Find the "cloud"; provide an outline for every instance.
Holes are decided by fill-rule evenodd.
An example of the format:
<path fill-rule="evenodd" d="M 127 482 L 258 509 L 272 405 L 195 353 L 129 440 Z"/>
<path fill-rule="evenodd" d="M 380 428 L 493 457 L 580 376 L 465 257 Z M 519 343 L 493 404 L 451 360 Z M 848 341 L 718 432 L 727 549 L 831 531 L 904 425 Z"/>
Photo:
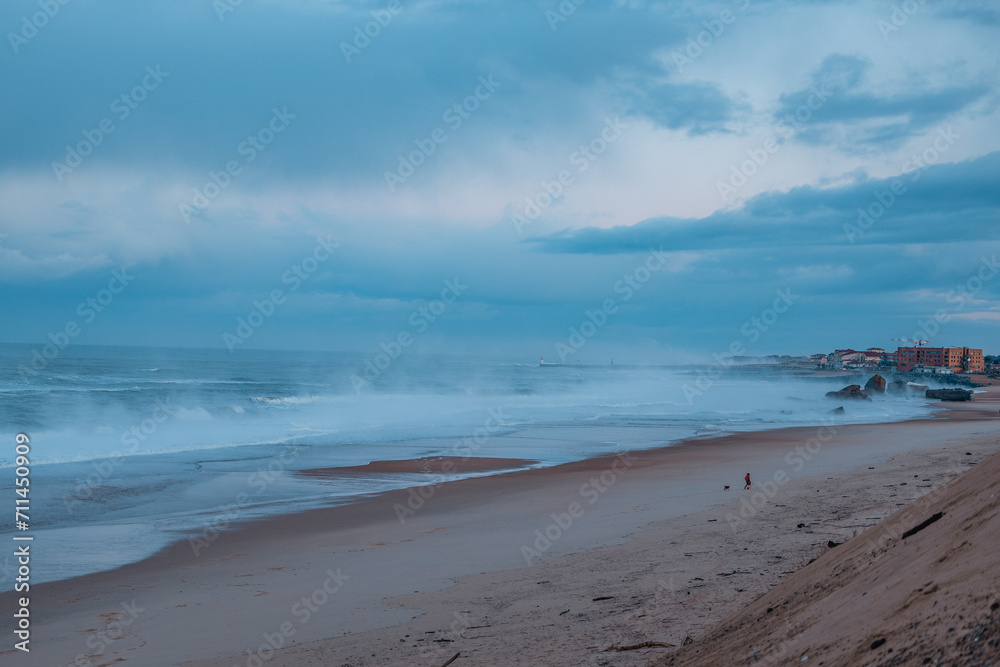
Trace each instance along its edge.
<path fill-rule="evenodd" d="M 345 181 L 378 180 L 399 153 L 412 149 L 414 141 L 445 125 L 442 114 L 474 92 L 480 76 L 494 75 L 503 87 L 466 122 L 461 144 L 453 138 L 440 151 L 478 155 L 519 128 L 531 128 L 532 133 L 571 131 L 607 114 L 605 109 L 593 109 L 595 88 L 621 71 L 642 77 L 659 73 L 650 54 L 681 37 L 680 29 L 664 13 L 651 14 L 619 4 L 583 7 L 553 32 L 541 7 L 533 3 L 477 2 L 403 2 L 401 12 L 347 62 L 341 44 L 354 45 L 358 32 L 385 3 L 242 3 L 220 21 L 209 3 L 151 1 L 143 5 L 113 0 L 84 12 L 63 11 L 15 58 L 0 58 L 0 74 L 9 93 L 1 98 L 0 167 L 40 168 L 60 159 L 106 118 L 115 126 L 85 163 L 116 162 L 140 168 L 191 170 L 203 175 L 236 158 L 239 144 L 265 127 L 273 108 L 287 108 L 297 119 L 261 154 L 247 179 L 321 180 L 332 174 Z M 161 67 L 167 78 L 125 114 L 118 100 L 141 84 L 147 66 Z"/>
<path fill-rule="evenodd" d="M 937 165 L 896 177 L 866 180 L 826 189 L 803 185 L 786 192 L 771 192 L 756 196 L 739 209 L 718 212 L 701 219 L 655 218 L 632 225 L 606 229 L 588 228 L 566 231 L 530 239 L 540 250 L 553 253 L 609 254 L 635 252 L 662 246 L 670 251 L 743 248 L 941 243 L 946 229 L 948 242 L 970 241 L 1000 238 L 1000 227 L 995 223 L 1000 215 L 1000 191 L 994 186 L 1000 177 L 1000 151 L 979 158 L 955 164 Z M 852 241 L 844 227 L 864 221 L 860 212 L 878 201 L 877 195 L 894 197 L 891 206 Z M 898 196 L 890 194 L 894 182 L 899 180 L 905 190 Z"/>
<path fill-rule="evenodd" d="M 1000 323 L 1000 311 L 976 311 L 978 312 L 961 313 L 953 315 L 951 317 L 958 320 L 978 322 Z"/>
<path fill-rule="evenodd" d="M 8 283 L 19 283 L 41 281 L 60 280 L 77 274 L 111 266 L 109 258 L 104 255 L 92 257 L 77 257 L 66 254 L 32 257 L 27 256 L 18 249 L 0 248 L 0 281 Z"/>
<path fill-rule="evenodd" d="M 798 134 L 798 138 L 806 142 L 837 145 L 850 150 L 857 146 L 897 147 L 907 139 L 918 135 L 930 127 L 986 98 L 994 89 L 982 83 L 955 83 L 944 85 L 932 85 L 915 77 L 905 82 L 879 86 L 879 90 L 865 87 L 873 64 L 869 59 L 855 55 L 834 54 L 825 58 L 805 88 L 781 95 L 775 116 L 779 119 L 794 115 L 797 109 L 812 104 L 813 112 L 806 129 Z M 817 94 L 819 90 L 821 103 L 815 109 Z"/>
<path fill-rule="evenodd" d="M 684 129 L 691 136 L 727 131 L 727 124 L 735 118 L 738 112 L 746 111 L 746 105 L 735 101 L 724 93 L 718 85 L 702 81 L 688 83 L 670 83 L 654 84 L 643 91 L 636 93 L 632 105 L 632 112 L 643 114 L 662 127 L 673 130 Z"/>
<path fill-rule="evenodd" d="M 1000 25 L 1000 12 L 990 0 L 951 0 L 951 2 L 933 6 L 933 10 L 936 16 L 968 22 L 976 26 L 995 26 Z"/>
<path fill-rule="evenodd" d="M 933 303 L 906 298 L 907 289 L 945 293 L 970 276 L 982 252 L 1000 251 L 997 229 L 1000 136 L 989 88 L 996 79 L 992 36 L 969 12 L 990 9 L 986 3 L 951 3 L 948 17 L 928 4 L 884 45 L 875 22 L 888 11 L 844 0 L 678 3 L 649 0 L 582 3 L 553 29 L 544 12 L 560 8 L 560 0 L 402 0 L 402 10 L 347 62 L 343 49 L 385 1 L 268 0 L 241 3 L 221 21 L 208 0 L 108 0 L 86 8 L 70 2 L 18 52 L 1 55 L 0 128 L 0 277 L 8 310 L 0 339 L 32 342 L 67 320 L 80 300 L 107 284 L 109 269 L 126 265 L 137 275 L 134 286 L 85 333 L 89 342 L 221 345 L 220 334 L 276 287 L 285 271 L 309 253 L 318 234 L 331 235 L 342 245 L 252 341 L 254 346 L 368 347 L 404 325 L 411 310 L 439 293 L 444 278 L 465 281 L 470 288 L 433 334 L 459 341 L 481 338 L 512 345 L 551 344 L 606 298 L 652 247 L 665 247 L 672 259 L 594 340 L 696 348 L 728 343 L 741 323 L 771 302 L 776 288 L 794 287 L 804 297 L 767 345 L 862 344 L 835 339 L 856 322 L 908 332 Z M 721 211 L 716 184 L 777 133 L 773 119 L 797 110 L 822 85 L 832 94 L 741 192 L 742 207 Z M 668 56 L 728 9 L 747 8 L 681 73 Z M 441 126 L 448 134 L 413 177 L 390 194 L 384 177 Z M 511 227 L 510 214 L 549 192 L 564 169 L 574 180 L 527 230 L 528 242 Z M 933 145 L 936 129 L 952 127 L 962 138 L 944 157 L 956 163 L 926 168 L 899 165 Z M 94 132 L 104 117 L 115 123 L 77 169 L 58 181 L 51 166 Z M 629 128 L 600 158 L 582 166 L 572 157 L 618 115 Z M 276 106 L 296 116 L 252 161 L 245 161 L 239 145 L 266 127 Z M 501 85 L 454 129 L 442 117 L 491 74 Z M 186 225 L 178 209 L 215 185 L 228 160 L 240 160 L 241 171 Z M 158 66 L 169 75 L 124 117 L 116 103 Z M 852 243 L 845 232 L 899 180 L 904 188 Z M 37 10 L 37 0 L 10 0 L 0 13 L 10 27 Z M 993 283 L 966 308 L 990 311 Z"/>

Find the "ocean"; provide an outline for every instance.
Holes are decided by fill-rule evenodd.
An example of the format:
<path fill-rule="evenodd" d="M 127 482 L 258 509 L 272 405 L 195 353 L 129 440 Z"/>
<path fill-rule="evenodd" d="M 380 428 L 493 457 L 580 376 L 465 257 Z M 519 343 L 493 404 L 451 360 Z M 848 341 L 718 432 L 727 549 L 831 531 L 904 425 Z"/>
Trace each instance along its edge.
<path fill-rule="evenodd" d="M 899 421 L 931 413 L 924 400 L 913 398 L 892 398 L 848 405 L 846 414 L 833 416 L 825 392 L 848 384 L 843 380 L 794 380 L 723 372 L 711 367 L 542 367 L 534 361 L 437 357 L 403 354 L 396 359 L 324 352 L 246 351 L 70 346 L 51 359 L 33 356 L 31 345 L 0 345 L 0 444 L 0 493 L 14 505 L 15 436 L 22 432 L 30 437 L 30 534 L 33 540 L 32 582 L 53 581 L 112 568 L 147 557 L 176 540 L 227 528 L 255 517 L 339 503 L 387 490 L 427 483 L 428 477 L 417 473 L 352 475 L 339 479 L 302 475 L 301 470 L 440 456 L 466 456 L 526 459 L 548 466 L 613 452 L 663 446 L 685 438 L 786 426 Z M 0 557 L 4 588 L 12 589 L 16 568 L 13 556 Z M 446 479 L 493 474 L 459 469 Z M 10 540 L 15 529 L 11 518 L 0 539 Z"/>

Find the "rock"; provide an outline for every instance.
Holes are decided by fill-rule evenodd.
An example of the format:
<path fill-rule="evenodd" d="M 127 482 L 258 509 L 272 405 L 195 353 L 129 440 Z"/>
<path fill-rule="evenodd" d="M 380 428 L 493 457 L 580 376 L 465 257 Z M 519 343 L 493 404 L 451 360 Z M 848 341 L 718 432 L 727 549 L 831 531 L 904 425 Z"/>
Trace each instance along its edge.
<path fill-rule="evenodd" d="M 972 401 L 974 393 L 973 391 L 954 388 L 952 389 L 947 389 L 927 390 L 925 394 L 926 398 L 939 399 L 943 401 L 959 402 L 968 401 Z"/>
<path fill-rule="evenodd" d="M 845 414 L 845 408 L 842 406 L 839 407 L 829 411 L 830 414 Z"/>
<path fill-rule="evenodd" d="M 896 380 L 886 384 L 886 393 L 897 395 L 907 395 L 924 394 L 929 387 L 927 386 L 901 380 Z"/>
<path fill-rule="evenodd" d="M 886 392 L 886 380 L 881 375 L 877 374 L 869 379 L 864 388 L 865 392 L 870 394 L 875 393 L 881 394 Z"/>
<path fill-rule="evenodd" d="M 826 394 L 826 398 L 835 398 L 859 400 L 865 400 L 869 401 L 872 399 L 862 390 L 860 385 L 855 384 L 846 387 L 838 391 L 831 391 Z"/>
<path fill-rule="evenodd" d="M 874 641 L 870 646 L 871 650 L 877 649 L 886 643 L 886 638 L 881 638 Z"/>
<path fill-rule="evenodd" d="M 827 547 L 831 549 L 836 547 L 840 545 L 842 543 L 837 543 L 829 539 Z"/>
<path fill-rule="evenodd" d="M 907 381 L 896 380 L 887 384 L 886 389 L 887 393 L 895 395 L 903 395 L 908 393 Z"/>

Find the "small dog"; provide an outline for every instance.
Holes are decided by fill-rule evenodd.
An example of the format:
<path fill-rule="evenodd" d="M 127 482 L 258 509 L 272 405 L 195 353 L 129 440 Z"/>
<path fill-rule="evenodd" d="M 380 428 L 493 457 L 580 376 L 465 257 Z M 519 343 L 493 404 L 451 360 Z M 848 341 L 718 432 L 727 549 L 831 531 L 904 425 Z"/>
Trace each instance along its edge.
<path fill-rule="evenodd" d="M 725 485 L 724 487 L 724 491 L 726 491 L 730 490 L 730 486 L 729 485 Z"/>

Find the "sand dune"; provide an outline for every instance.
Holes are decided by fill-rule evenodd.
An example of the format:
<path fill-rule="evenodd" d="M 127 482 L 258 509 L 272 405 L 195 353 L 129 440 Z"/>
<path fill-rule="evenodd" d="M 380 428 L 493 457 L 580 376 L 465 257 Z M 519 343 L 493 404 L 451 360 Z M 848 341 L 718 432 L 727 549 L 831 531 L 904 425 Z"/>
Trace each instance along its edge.
<path fill-rule="evenodd" d="M 977 665 L 996 664 L 1000 655 L 1000 456 L 998 453 L 843 545 L 835 547 L 710 632 L 660 664 L 673 666 L 694 665 L 797 663 L 832 665 L 881 665 L 918 664 Z"/>

